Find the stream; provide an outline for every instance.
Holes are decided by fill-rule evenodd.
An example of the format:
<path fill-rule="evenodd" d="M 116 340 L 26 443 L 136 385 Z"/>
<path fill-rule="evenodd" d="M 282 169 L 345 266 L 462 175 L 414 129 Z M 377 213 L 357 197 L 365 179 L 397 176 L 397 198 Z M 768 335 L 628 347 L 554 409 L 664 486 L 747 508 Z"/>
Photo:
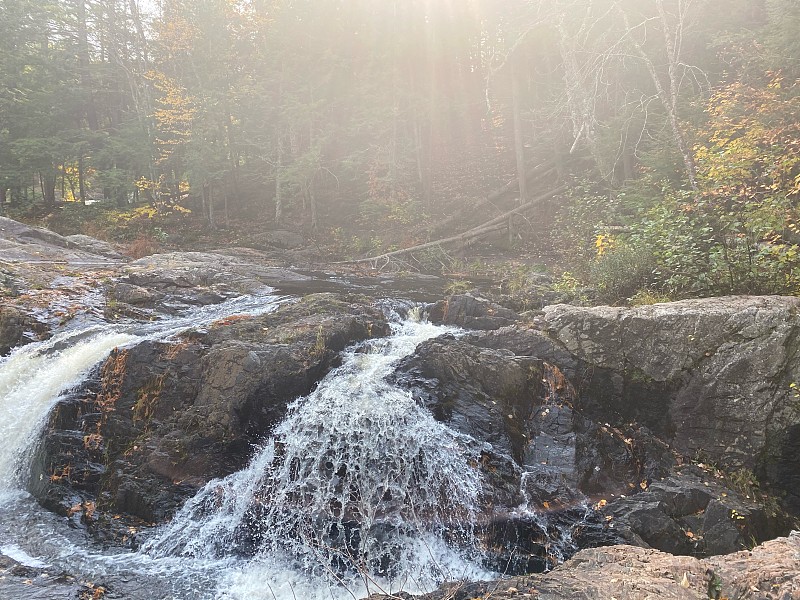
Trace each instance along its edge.
<path fill-rule="evenodd" d="M 82 531 L 67 527 L 65 519 L 43 510 L 26 491 L 30 462 L 51 408 L 115 348 L 132 346 L 144 340 L 165 340 L 233 314 L 261 314 L 275 309 L 289 298 L 266 295 L 242 298 L 158 322 L 114 325 L 99 323 L 71 327 L 47 341 L 19 348 L 0 362 L 0 433 L 5 441 L 0 452 L 0 552 L 28 566 L 76 574 L 80 579 L 108 582 L 107 598 L 326 599 L 362 598 L 371 593 L 432 591 L 444 580 L 488 578 L 473 532 L 481 481 L 468 447 L 470 439 L 438 422 L 405 391 L 386 381 L 398 361 L 413 352 L 419 343 L 453 329 L 426 323 L 419 308 L 388 309 L 393 334 L 356 345 L 343 352 L 342 364 L 327 375 L 312 393 L 295 401 L 269 440 L 256 450 L 248 467 L 223 479 L 210 481 L 167 525 L 155 530 L 138 552 L 103 550 L 88 540 Z"/>

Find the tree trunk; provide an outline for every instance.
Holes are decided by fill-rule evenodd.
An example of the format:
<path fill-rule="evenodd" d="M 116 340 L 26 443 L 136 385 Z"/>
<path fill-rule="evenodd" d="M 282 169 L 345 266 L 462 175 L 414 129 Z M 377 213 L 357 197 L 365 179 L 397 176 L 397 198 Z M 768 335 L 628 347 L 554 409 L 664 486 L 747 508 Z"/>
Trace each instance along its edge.
<path fill-rule="evenodd" d="M 93 99 L 93 88 L 90 67 L 87 20 L 85 0 L 75 0 L 77 23 L 77 29 L 78 59 L 79 65 L 81 86 L 86 95 L 85 99 L 86 103 L 84 108 L 89 128 L 93 131 L 98 130 L 98 119 Z"/>
<path fill-rule="evenodd" d="M 78 173 L 79 195 L 80 202 L 85 205 L 86 203 L 86 193 L 85 178 L 83 157 L 81 156 L 78 161 Z"/>
<path fill-rule="evenodd" d="M 519 68 L 516 64 L 517 60 L 512 58 L 511 70 L 512 88 L 512 105 L 517 177 L 519 189 L 519 204 L 522 205 L 527 201 L 527 189 L 525 160 L 523 130 L 521 115 L 521 98 L 519 78 Z"/>
<path fill-rule="evenodd" d="M 415 152 L 415 159 L 419 184 L 425 207 L 429 207 L 432 203 L 432 195 L 430 155 L 427 151 L 426 142 L 431 140 L 426 140 L 424 133 L 425 129 L 421 117 L 415 107 L 412 107 L 412 124 Z"/>
<path fill-rule="evenodd" d="M 662 24 L 663 32 L 668 63 L 668 70 L 670 90 L 669 95 L 669 108 L 668 112 L 672 129 L 679 149 L 682 154 L 690 184 L 693 190 L 698 191 L 696 179 L 696 167 L 693 155 L 680 128 L 677 113 L 679 86 L 677 70 L 679 65 L 679 49 L 676 45 L 676 40 L 670 32 L 669 25 L 663 5 L 663 0 L 657 0 L 656 4 Z M 678 27 L 682 27 L 682 23 L 678 23 Z M 660 96 L 664 93 L 659 91 Z"/>
<path fill-rule="evenodd" d="M 216 228 L 216 225 L 214 217 L 214 193 L 213 186 L 209 184 L 208 199 L 208 221 L 213 230 Z"/>
<path fill-rule="evenodd" d="M 209 185 L 208 181 L 204 181 L 202 185 L 201 206 L 201 212 L 204 218 L 208 219 L 208 213 L 209 189 Z"/>
<path fill-rule="evenodd" d="M 229 211 L 229 199 L 228 186 L 223 184 L 223 198 L 224 218 L 225 228 L 230 228 Z"/>
<path fill-rule="evenodd" d="M 316 231 L 318 227 L 318 209 L 313 187 L 313 179 L 307 181 L 304 187 L 304 197 L 306 201 L 308 209 L 310 213 L 311 225 L 312 230 Z"/>
<path fill-rule="evenodd" d="M 54 169 L 45 174 L 40 174 L 40 182 L 43 196 L 43 200 L 46 207 L 51 208 L 55 206 L 56 199 L 55 188 L 56 190 L 57 173 Z"/>
<path fill-rule="evenodd" d="M 652 80 L 657 95 L 667 115 L 675 144 L 682 156 L 687 177 L 692 190 L 697 191 L 698 187 L 696 179 L 696 167 L 692 153 L 681 130 L 677 112 L 678 92 L 677 69 L 679 62 L 678 50 L 668 28 L 668 24 L 661 0 L 656 1 L 662 24 L 668 62 L 668 67 L 670 86 L 669 93 L 663 86 L 657 70 L 655 64 L 642 46 L 632 35 L 632 29 L 626 12 L 617 4 L 617 10 L 623 20 L 634 48 L 644 63 Z"/>
<path fill-rule="evenodd" d="M 275 183 L 276 187 L 275 198 L 275 222 L 278 224 L 282 223 L 284 210 L 283 185 L 283 168 L 284 150 L 283 139 L 281 138 L 278 143 L 277 156 L 277 162 L 275 176 Z"/>
<path fill-rule="evenodd" d="M 148 62 L 146 37 L 142 23 L 138 6 L 136 0 L 129 0 L 129 6 L 130 14 L 136 30 L 137 38 L 136 48 L 138 56 L 137 57 L 140 62 L 140 68 L 144 73 L 144 68 Z"/>
<path fill-rule="evenodd" d="M 519 196 L 518 203 L 520 206 L 525 204 L 527 200 L 527 188 L 525 166 L 525 160 L 523 130 L 521 115 L 521 98 L 519 78 L 519 69 L 516 58 L 512 56 L 511 67 L 512 107 L 517 178 L 519 191 Z M 512 244 L 515 232 L 514 229 L 514 215 L 510 215 L 508 221 L 508 243 L 510 248 Z"/>

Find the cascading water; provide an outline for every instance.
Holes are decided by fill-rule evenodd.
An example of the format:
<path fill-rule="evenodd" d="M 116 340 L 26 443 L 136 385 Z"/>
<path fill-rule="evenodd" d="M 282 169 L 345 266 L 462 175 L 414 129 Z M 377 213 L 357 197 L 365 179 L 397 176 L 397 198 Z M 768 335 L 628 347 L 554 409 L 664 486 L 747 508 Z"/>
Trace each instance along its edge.
<path fill-rule="evenodd" d="M 112 325 L 95 323 L 84 327 L 74 327 L 59 333 L 47 341 L 22 347 L 0 361 L 0 439 L 4 440 L 0 452 L 0 495 L 16 493 L 24 489 L 30 455 L 49 412 L 65 392 L 81 383 L 91 368 L 117 347 L 127 346 L 148 339 L 168 339 L 178 333 L 192 327 L 201 327 L 231 314 L 259 314 L 273 310 L 286 299 L 275 296 L 265 295 L 243 297 L 216 305 L 193 310 L 191 314 L 145 324 L 130 324 Z"/>
<path fill-rule="evenodd" d="M 138 339 L 135 335 L 118 331 L 104 332 L 96 326 L 85 330 L 60 334 L 45 343 L 21 348 L 0 364 L 0 438 L 4 442 L 0 450 L 0 494 L 12 493 L 23 489 L 25 484 L 24 470 L 29 463 L 30 453 L 51 407 L 56 403 L 63 392 L 80 383 L 89 369 L 107 355 L 113 348 L 129 344 Z"/>
<path fill-rule="evenodd" d="M 179 511 L 171 524 L 143 548 L 151 556 L 187 556 L 208 559 L 239 553 L 254 556 L 246 568 L 229 578 L 219 595 L 224 598 L 354 597 L 383 589 L 419 591 L 432 588 L 443 579 L 485 575 L 461 549 L 475 548 L 472 531 L 481 481 L 466 449 L 466 439 L 437 421 L 413 401 L 411 394 L 389 383 L 386 378 L 400 359 L 411 353 L 419 343 L 446 330 L 421 321 L 418 317 L 393 324 L 394 334 L 386 340 L 373 340 L 347 351 L 342 366 L 331 372 L 312 394 L 295 402 L 269 442 L 256 455 L 247 468 L 224 479 L 211 482 Z"/>
<path fill-rule="evenodd" d="M 242 299 L 155 324 L 118 326 L 98 325 L 59 334 L 47 342 L 26 346 L 0 362 L 0 433 L 6 442 L 0 452 L 0 551 L 20 557 L 33 566 L 45 563 L 89 576 L 139 584 L 135 598 L 251 600 L 358 598 L 375 591 L 429 591 L 444 580 L 489 577 L 478 564 L 472 531 L 480 485 L 479 474 L 468 451 L 469 440 L 435 421 L 408 393 L 386 381 L 397 362 L 423 341 L 448 330 L 422 321 L 414 310 L 410 319 L 395 319 L 392 337 L 367 342 L 344 353 L 342 366 L 330 373 L 312 394 L 295 402 L 269 442 L 258 451 L 246 469 L 206 485 L 140 553 L 109 554 L 87 549 L 80 537 L 72 536 L 59 518 L 40 509 L 24 489 L 30 455 L 51 407 L 113 349 L 147 339 L 164 339 L 192 327 L 198 327 L 231 314 L 266 312 L 276 307 L 282 299 L 269 297 Z M 151 595 L 150 588 L 170 591 Z"/>
<path fill-rule="evenodd" d="M 41 566 L 44 562 L 62 564 L 64 569 L 73 570 L 80 567 L 91 573 L 109 573 L 108 560 L 115 561 L 117 557 L 92 555 L 73 543 L 59 518 L 39 508 L 25 490 L 29 477 L 31 457 L 51 409 L 63 395 L 82 382 L 92 368 L 117 347 L 129 346 L 148 339 L 166 340 L 187 329 L 203 327 L 219 319 L 236 314 L 262 314 L 276 309 L 287 298 L 270 295 L 266 289 L 263 295 L 242 297 L 212 306 L 193 309 L 190 314 L 147 323 L 127 323 L 112 325 L 104 323 L 74 324 L 45 342 L 31 344 L 17 349 L 0 361 L 0 471 L 0 552 L 13 556 L 31 566 Z"/>

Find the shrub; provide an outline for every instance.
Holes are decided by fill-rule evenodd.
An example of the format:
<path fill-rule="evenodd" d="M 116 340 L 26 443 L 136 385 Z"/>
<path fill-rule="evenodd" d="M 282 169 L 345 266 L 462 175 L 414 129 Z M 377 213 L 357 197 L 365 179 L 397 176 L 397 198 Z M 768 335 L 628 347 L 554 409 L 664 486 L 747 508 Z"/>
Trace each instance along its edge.
<path fill-rule="evenodd" d="M 640 290 L 653 284 L 656 265 L 652 252 L 646 247 L 617 242 L 615 246 L 603 252 L 594 259 L 590 265 L 588 278 L 590 286 L 596 289 L 598 299 L 604 302 L 616 304 L 625 301 Z"/>
<path fill-rule="evenodd" d="M 632 224 L 629 242 L 634 247 L 649 246 L 655 263 L 654 272 L 657 276 L 658 289 L 671 296 L 680 297 L 734 294 L 796 294 L 800 289 L 800 253 L 797 245 L 786 241 L 786 217 L 792 210 L 785 198 L 769 197 L 756 202 L 717 201 L 676 194 L 644 213 L 638 223 Z"/>

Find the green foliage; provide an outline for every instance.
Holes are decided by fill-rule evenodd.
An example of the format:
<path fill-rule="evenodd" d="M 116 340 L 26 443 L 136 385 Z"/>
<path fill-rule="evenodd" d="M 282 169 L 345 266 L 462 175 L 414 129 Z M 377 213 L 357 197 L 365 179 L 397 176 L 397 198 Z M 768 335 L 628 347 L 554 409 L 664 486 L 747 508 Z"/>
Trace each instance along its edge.
<path fill-rule="evenodd" d="M 565 271 L 552 283 L 552 289 L 557 292 L 564 294 L 575 303 L 580 304 L 587 304 L 589 299 L 586 293 L 586 287 L 584 283 L 574 276 L 571 272 Z"/>
<path fill-rule="evenodd" d="M 662 293 L 645 288 L 642 288 L 629 298 L 628 302 L 630 306 L 644 306 L 668 302 L 672 300 L 670 297 Z"/>
<path fill-rule="evenodd" d="M 607 303 L 617 303 L 623 301 L 654 284 L 656 264 L 653 254 L 647 247 L 624 244 L 620 244 L 598 256 L 589 264 L 588 284 L 597 290 L 598 299 Z"/>
<path fill-rule="evenodd" d="M 640 221 L 631 225 L 629 243 L 641 260 L 652 257 L 652 271 L 657 277 L 660 290 L 672 297 L 702 296 L 732 294 L 793 294 L 800 291 L 800 260 L 797 244 L 784 242 L 775 234 L 788 207 L 786 200 L 772 197 L 763 200 L 725 206 L 696 200 L 684 194 L 682 203 L 673 197 L 642 213 Z M 650 280 L 649 286 L 657 282 Z"/>
<path fill-rule="evenodd" d="M 457 295 L 466 293 L 475 288 L 471 281 L 463 279 L 460 280 L 450 280 L 445 288 L 446 293 L 449 295 Z"/>
<path fill-rule="evenodd" d="M 575 181 L 570 188 L 563 204 L 558 211 L 555 218 L 555 225 L 551 233 L 553 239 L 552 244 L 577 265 L 575 270 L 585 270 L 579 265 L 587 265 L 596 255 L 596 236 L 605 234 L 609 226 L 619 224 L 622 217 L 620 213 L 622 206 L 619 196 L 607 193 L 603 194 L 598 187 L 586 181 Z"/>
<path fill-rule="evenodd" d="M 423 225 L 436 226 L 435 218 L 453 216 L 514 176 L 514 136 L 518 133 L 530 165 L 570 154 L 592 156 L 551 225 L 556 248 L 571 261 L 563 267 L 597 289 L 604 301 L 619 302 L 641 289 L 678 296 L 741 291 L 795 293 L 798 234 L 794 230 L 800 166 L 796 72 L 798 7 L 792 0 L 710 0 L 680 9 L 675 0 L 664 0 L 662 16 L 653 4 L 630 0 L 569 3 L 477 0 L 465 3 L 419 2 L 398 3 L 328 0 L 268 2 L 164 0 L 155 4 L 155 20 L 143 24 L 132 2 L 0 1 L 0 185 L 18 210 L 24 199 L 46 197 L 50 213 L 58 200 L 104 200 L 123 209 L 119 217 L 86 211 L 53 216 L 53 222 L 86 230 L 77 216 L 88 218 L 105 237 L 164 239 L 169 226 L 152 224 L 188 196 L 213 226 L 257 215 L 323 231 L 341 229 L 333 243 L 341 255 L 358 257 L 427 240 Z M 496 59 L 512 51 L 521 83 L 517 105 L 530 131 L 513 132 L 510 65 Z M 685 146 L 675 146 L 682 133 L 694 152 L 700 189 L 693 197 L 680 195 L 687 182 Z M 436 250 L 416 256 L 423 270 L 452 270 L 453 260 Z M 674 65 L 667 65 L 664 39 L 681 34 Z M 142 201 L 160 213 L 154 218 L 123 213 Z M 455 229 L 489 214 L 448 219 Z M 666 85 L 675 69 L 682 84 L 674 93 Z M 568 172 L 574 163 L 563 160 L 558 175 Z M 621 194 L 616 193 L 624 178 L 634 178 Z M 672 111 L 682 121 L 673 128 Z"/>
<path fill-rule="evenodd" d="M 797 62 L 797 58 L 800 54 L 800 39 L 798 39 L 797 32 L 800 27 L 800 5 L 794 0 L 766 0 L 767 13 L 769 21 L 765 30 L 768 47 L 771 52 L 770 58 L 780 67 L 790 70 L 796 75 L 800 75 L 800 67 Z"/>
<path fill-rule="evenodd" d="M 737 82 L 720 88 L 709 100 L 706 109 L 707 121 L 696 134 L 702 142 L 695 149 L 700 189 L 698 193 L 676 192 L 666 188 L 662 202 L 638 207 L 638 219 L 632 222 L 629 243 L 635 247 L 652 249 L 662 290 L 675 297 L 738 293 L 757 294 L 795 294 L 800 292 L 800 257 L 796 232 L 800 218 L 797 203 L 800 195 L 800 128 L 795 117 L 799 100 L 796 90 L 776 74 L 772 74 L 757 88 Z"/>

